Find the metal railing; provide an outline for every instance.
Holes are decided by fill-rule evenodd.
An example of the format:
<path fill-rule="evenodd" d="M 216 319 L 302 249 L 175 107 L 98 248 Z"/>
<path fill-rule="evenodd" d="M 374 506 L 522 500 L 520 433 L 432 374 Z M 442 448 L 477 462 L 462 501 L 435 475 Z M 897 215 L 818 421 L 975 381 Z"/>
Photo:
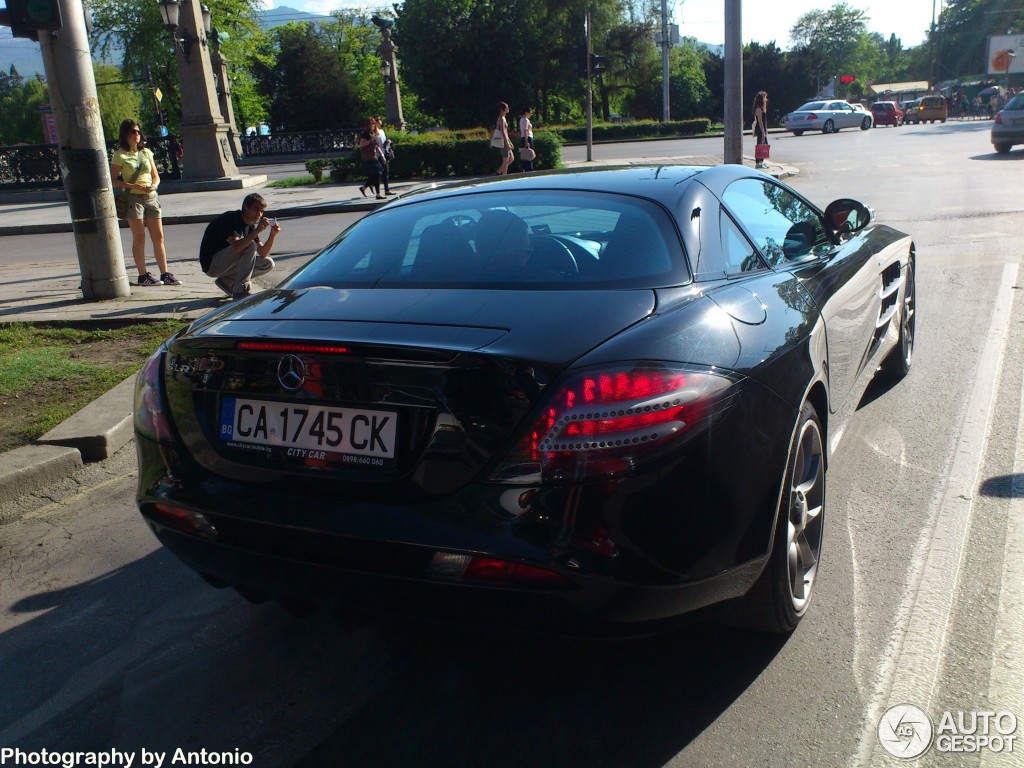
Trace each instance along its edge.
<path fill-rule="evenodd" d="M 332 154 L 350 149 L 357 145 L 360 130 L 351 128 L 312 132 L 277 133 L 264 136 L 245 136 L 240 138 L 244 158 L 249 159 L 277 156 L 321 155 Z"/>
<path fill-rule="evenodd" d="M 56 144 L 40 145 L 23 145 L 0 147 L 0 191 L 58 188 L 62 186 L 58 148 Z M 179 157 L 180 143 L 173 137 L 160 137 L 147 140 L 147 145 L 153 153 L 161 179 L 181 179 L 181 167 Z M 118 145 L 116 141 L 107 143 L 108 153 L 112 152 Z"/>

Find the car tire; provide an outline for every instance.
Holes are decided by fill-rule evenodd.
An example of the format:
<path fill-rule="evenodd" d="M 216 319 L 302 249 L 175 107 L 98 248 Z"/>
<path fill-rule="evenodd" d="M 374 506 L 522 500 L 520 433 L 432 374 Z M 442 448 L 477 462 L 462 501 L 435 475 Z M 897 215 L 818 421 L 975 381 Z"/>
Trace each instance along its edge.
<path fill-rule="evenodd" d="M 825 440 L 817 411 L 811 403 L 805 402 L 801 408 L 788 458 L 770 557 L 759 579 L 745 596 L 730 604 L 727 621 L 731 624 L 766 633 L 783 634 L 792 632 L 805 614 L 810 602 L 820 560 L 825 506 Z"/>
<path fill-rule="evenodd" d="M 830 134 L 834 132 L 835 128 L 834 124 L 832 120 L 827 120 L 823 126 L 822 131 L 825 134 Z"/>
<path fill-rule="evenodd" d="M 801 136 L 803 133 L 802 129 L 801 131 L 793 131 L 794 136 Z"/>
<path fill-rule="evenodd" d="M 995 151 L 1000 154 L 1006 154 L 1010 152 L 1012 145 L 1010 144 L 1001 143 L 999 144 L 995 144 L 994 147 Z"/>
<path fill-rule="evenodd" d="M 914 260 L 911 258 L 907 266 L 906 281 L 903 300 L 903 310 L 900 315 L 900 326 L 899 339 L 896 347 L 891 350 L 882 363 L 882 370 L 885 376 L 894 380 L 902 379 L 909 373 L 913 358 L 914 343 L 916 334 L 916 273 Z"/>
<path fill-rule="evenodd" d="M 872 126 L 872 122 L 870 118 L 864 117 L 861 124 L 861 129 L 865 131 L 870 129 Z"/>

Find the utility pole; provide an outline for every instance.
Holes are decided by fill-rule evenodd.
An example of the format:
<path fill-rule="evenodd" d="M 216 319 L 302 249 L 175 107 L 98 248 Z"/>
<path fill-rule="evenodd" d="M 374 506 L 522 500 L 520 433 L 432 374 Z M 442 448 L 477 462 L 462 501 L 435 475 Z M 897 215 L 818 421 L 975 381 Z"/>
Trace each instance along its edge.
<path fill-rule="evenodd" d="M 71 217 L 82 279 L 81 288 L 86 301 L 97 301 L 130 296 L 130 291 L 114 204 L 107 152 L 104 142 L 82 0 L 53 0 L 59 5 L 63 28 L 38 33 L 57 132 L 60 168 Z"/>
<path fill-rule="evenodd" d="M 587 162 L 593 161 L 593 98 L 591 62 L 591 11 L 587 10 L 585 18 L 586 67 L 586 130 Z"/>
<path fill-rule="evenodd" d="M 743 83 L 742 66 L 741 0 L 725 0 L 725 37 L 724 140 L 724 163 L 729 164 L 742 164 L 743 113 L 742 106 Z"/>
<path fill-rule="evenodd" d="M 667 0 L 661 0 L 661 12 L 662 30 L 661 35 L 663 82 L 662 87 L 663 106 L 662 113 L 662 121 L 667 123 L 670 119 L 670 99 L 669 42 L 667 7 Z"/>

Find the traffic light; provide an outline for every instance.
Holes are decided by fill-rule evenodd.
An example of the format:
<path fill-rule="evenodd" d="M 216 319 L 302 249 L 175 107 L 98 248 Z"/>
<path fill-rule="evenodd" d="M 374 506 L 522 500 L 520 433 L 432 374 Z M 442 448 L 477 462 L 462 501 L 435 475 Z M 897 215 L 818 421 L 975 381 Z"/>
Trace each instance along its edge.
<path fill-rule="evenodd" d="M 572 46 L 571 50 L 573 66 L 577 76 L 582 77 L 587 77 L 587 54 L 585 46 Z"/>
<path fill-rule="evenodd" d="M 57 0 L 7 0 L 6 10 L 0 11 L 0 25 L 9 26 L 12 31 L 12 36 L 38 40 L 38 30 L 59 30 L 63 26 L 60 8 Z"/>

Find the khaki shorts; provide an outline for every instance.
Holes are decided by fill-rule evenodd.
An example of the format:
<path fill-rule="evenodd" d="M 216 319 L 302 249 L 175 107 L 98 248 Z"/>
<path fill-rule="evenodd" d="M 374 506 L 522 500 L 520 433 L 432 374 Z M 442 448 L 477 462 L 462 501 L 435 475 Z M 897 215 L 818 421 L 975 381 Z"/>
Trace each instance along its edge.
<path fill-rule="evenodd" d="M 161 218 L 161 210 L 158 193 L 154 191 L 146 194 L 130 193 L 123 195 L 123 202 L 119 201 L 118 210 L 119 216 L 125 220 L 139 220 L 149 218 Z"/>

